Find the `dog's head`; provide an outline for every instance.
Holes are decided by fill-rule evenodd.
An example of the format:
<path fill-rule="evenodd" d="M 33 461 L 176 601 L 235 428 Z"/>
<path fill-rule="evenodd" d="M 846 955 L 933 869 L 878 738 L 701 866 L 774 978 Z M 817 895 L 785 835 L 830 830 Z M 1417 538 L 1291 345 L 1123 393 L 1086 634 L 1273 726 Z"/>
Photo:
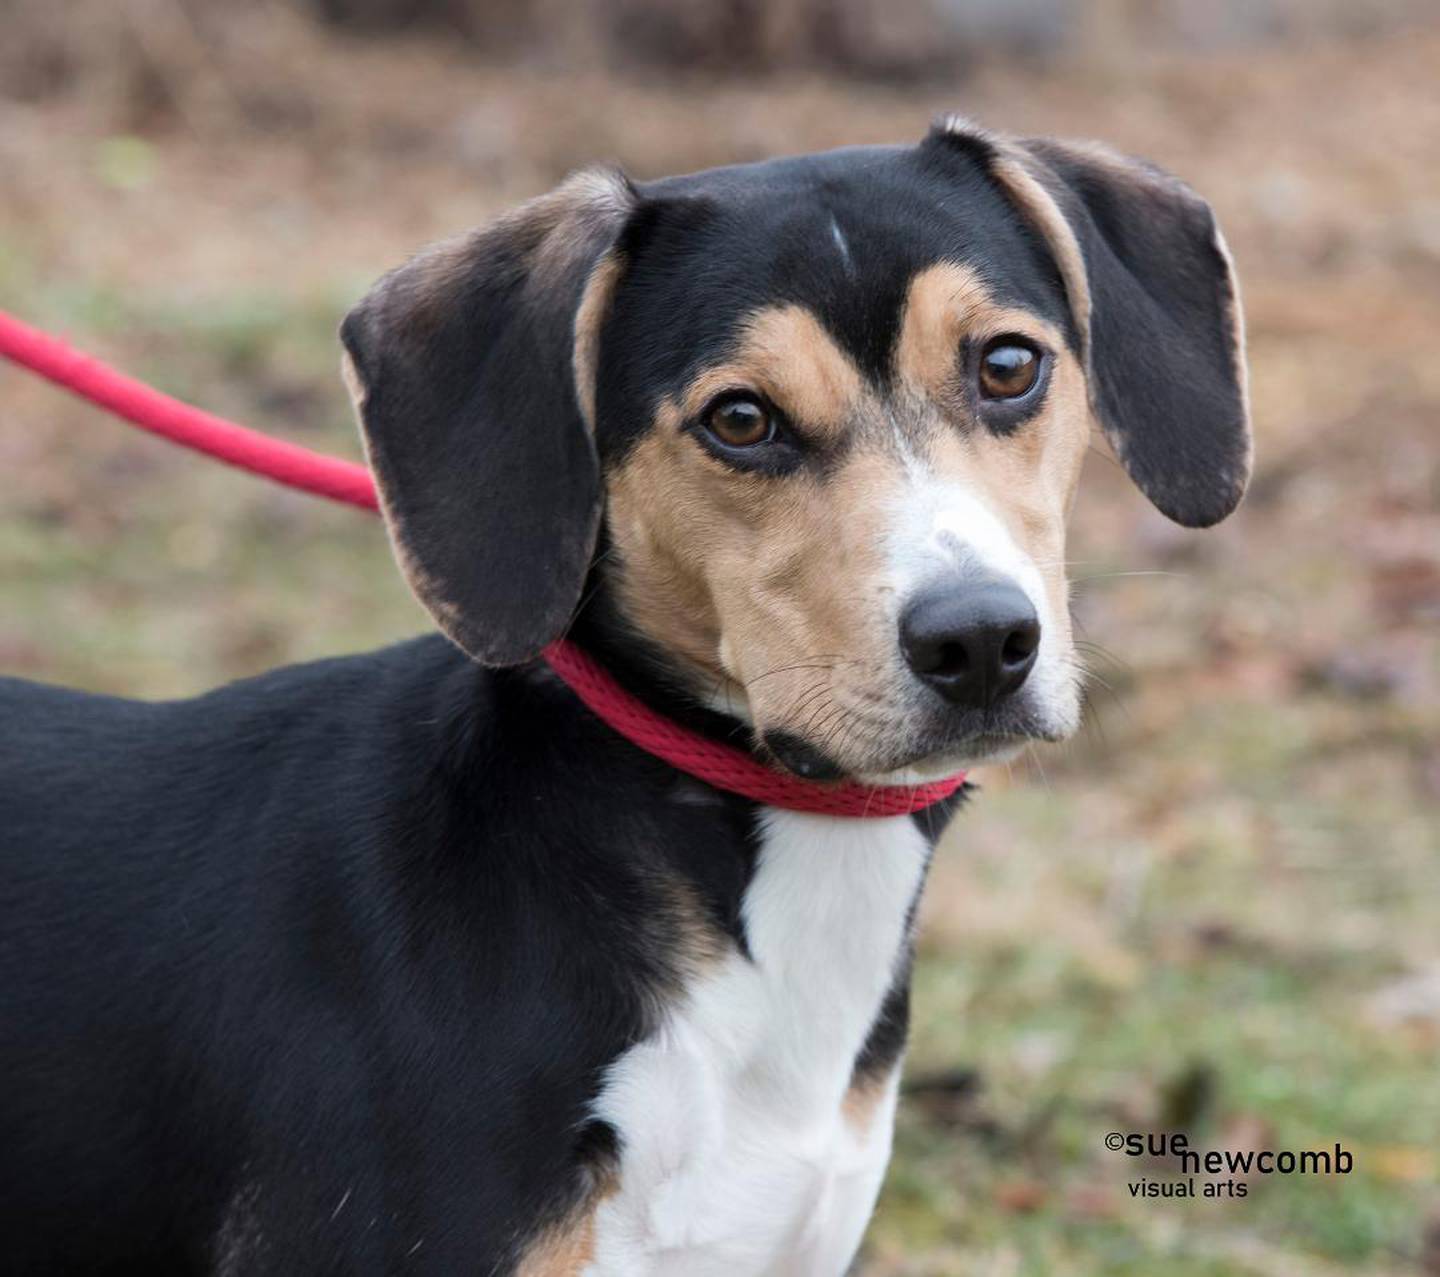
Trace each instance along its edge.
<path fill-rule="evenodd" d="M 594 569 L 638 642 L 658 651 L 700 702 L 741 715 L 780 762 L 805 775 L 920 776 L 995 757 L 1030 738 L 1060 739 L 1077 726 L 1079 697 L 1067 602 L 1064 524 L 1094 421 L 1148 499 L 1179 524 L 1208 526 L 1233 510 L 1249 476 L 1250 448 L 1237 292 L 1228 256 L 1208 205 L 1170 175 L 1103 149 L 1044 141 L 1011 141 L 947 120 L 916 147 L 855 148 L 634 185 L 613 172 L 585 172 L 486 229 L 431 250 L 382 280 L 344 322 L 352 388 L 398 558 L 410 584 L 445 632 L 476 659 L 495 666 L 526 662 L 567 627 Z"/>

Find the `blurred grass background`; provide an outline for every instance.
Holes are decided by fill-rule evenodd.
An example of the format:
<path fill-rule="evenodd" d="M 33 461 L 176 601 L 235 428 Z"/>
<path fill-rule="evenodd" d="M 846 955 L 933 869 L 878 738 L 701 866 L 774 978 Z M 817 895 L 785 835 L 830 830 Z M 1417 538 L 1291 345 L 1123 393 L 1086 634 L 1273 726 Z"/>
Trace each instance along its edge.
<path fill-rule="evenodd" d="M 8 0 L 0 49 L 0 303 L 193 402 L 311 446 L 359 457 L 337 371 L 336 321 L 372 278 L 427 240 L 461 229 L 599 159 L 645 176 L 832 145 L 917 138 L 933 113 L 957 109 L 1008 130 L 1098 136 L 1178 170 L 1215 203 L 1235 251 L 1247 302 L 1259 463 L 1253 494 L 1229 524 L 1200 535 L 1166 525 L 1097 451 L 1081 492 L 1071 551 L 1080 629 L 1095 675 L 1089 730 L 1072 745 L 995 774 L 941 849 L 925 909 L 914 1040 L 894 1164 L 860 1269 L 868 1277 L 1052 1274 L 1440 1274 L 1440 359 L 1440 19 L 1432 3 L 1128 0 L 690 0 L 535 0 L 294 0 L 227 6 L 215 0 Z M 142 437 L 7 367 L 0 374 L 0 671 L 143 696 L 181 695 L 286 661 L 367 647 L 424 629 L 373 520 L 270 488 Z M 1126 1183 L 1154 1170 L 1103 1148 L 1106 1131 L 1184 1128 L 1201 1147 L 1350 1147 L 1356 1170 L 1335 1179 L 1255 1177 L 1245 1200 L 1132 1201 Z"/>

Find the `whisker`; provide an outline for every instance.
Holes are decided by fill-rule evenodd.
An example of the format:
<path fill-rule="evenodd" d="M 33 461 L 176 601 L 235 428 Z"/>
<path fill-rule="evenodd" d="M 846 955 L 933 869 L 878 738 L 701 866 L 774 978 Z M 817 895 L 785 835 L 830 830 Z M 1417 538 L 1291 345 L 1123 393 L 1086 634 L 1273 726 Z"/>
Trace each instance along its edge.
<path fill-rule="evenodd" d="M 747 684 L 751 686 L 768 678 L 797 670 L 821 669 L 830 670 L 834 668 L 833 662 L 803 662 L 776 668 L 746 680 Z"/>
<path fill-rule="evenodd" d="M 1043 785 L 1047 792 L 1053 792 L 1046 770 L 1038 753 L 1033 745 L 1027 744 L 1025 748 L 1025 755 L 1032 766 L 1038 771 Z"/>
<path fill-rule="evenodd" d="M 1192 573 L 1177 572 L 1165 570 L 1128 570 L 1124 571 L 1105 572 L 1073 577 L 1071 583 L 1078 584 L 1093 581 L 1129 577 L 1170 577 L 1180 579 L 1192 576 Z"/>

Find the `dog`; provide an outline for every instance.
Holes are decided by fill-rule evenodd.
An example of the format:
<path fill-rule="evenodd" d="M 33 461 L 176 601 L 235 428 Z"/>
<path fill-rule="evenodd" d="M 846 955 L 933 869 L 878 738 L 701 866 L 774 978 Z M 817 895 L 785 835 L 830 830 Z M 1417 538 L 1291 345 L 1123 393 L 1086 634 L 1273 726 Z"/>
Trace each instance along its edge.
<path fill-rule="evenodd" d="M 1095 423 L 1137 486 L 1172 521 L 1206 527 L 1233 511 L 1252 465 L 1240 312 L 1232 263 L 1207 203 L 1164 171 L 1095 145 L 996 136 L 957 118 L 939 122 L 918 145 L 858 147 L 644 182 L 588 170 L 483 229 L 431 249 L 382 279 L 343 321 L 346 373 L 400 569 L 442 632 L 377 652 L 282 669 L 181 703 L 141 703 L 9 680 L 1 691 L 0 1212 L 9 1274 L 840 1275 L 856 1256 L 889 1156 L 906 1031 L 913 922 L 932 847 L 959 797 L 913 815 L 857 820 L 767 807 L 695 779 L 620 738 L 536 657 L 564 633 L 655 711 L 809 782 L 917 783 L 1071 734 L 1081 713 L 1064 569 L 1065 520 Z"/>

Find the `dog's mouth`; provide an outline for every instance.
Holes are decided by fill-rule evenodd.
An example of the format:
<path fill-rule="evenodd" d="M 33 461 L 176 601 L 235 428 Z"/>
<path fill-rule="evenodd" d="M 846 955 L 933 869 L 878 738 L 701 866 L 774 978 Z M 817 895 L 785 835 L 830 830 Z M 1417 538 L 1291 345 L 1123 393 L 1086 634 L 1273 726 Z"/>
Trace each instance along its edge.
<path fill-rule="evenodd" d="M 713 698 L 710 706 L 742 718 L 750 728 L 754 745 L 761 758 L 801 779 L 822 783 L 852 780 L 874 785 L 920 784 L 947 778 L 962 770 L 1008 762 L 1030 745 L 1063 741 L 1073 734 L 1079 722 L 1080 697 L 1071 686 L 1030 688 L 984 709 L 946 705 L 937 696 L 908 689 L 891 692 L 869 688 L 836 688 L 820 709 L 815 694 L 803 701 L 799 723 L 764 722 L 763 711 L 737 684 L 721 700 Z"/>
<path fill-rule="evenodd" d="M 763 752 L 777 764 L 802 779 L 824 782 L 851 779 L 874 785 L 922 784 L 950 776 L 961 770 L 1010 761 L 1030 744 L 1059 741 L 1066 733 L 1035 723 L 1021 722 L 1012 725 L 998 726 L 940 740 L 896 745 L 888 751 L 872 745 L 871 757 L 848 764 L 827 752 L 823 747 L 796 734 L 782 730 L 765 733 L 762 739 Z"/>
<path fill-rule="evenodd" d="M 803 779 L 818 781 L 836 781 L 845 778 L 846 772 L 840 764 L 821 749 L 793 733 L 781 730 L 767 733 L 762 737 L 762 749 L 784 769 Z"/>
<path fill-rule="evenodd" d="M 982 766 L 1003 764 L 1012 760 L 1029 745 L 1054 738 L 1037 734 L 988 732 L 976 735 L 956 744 L 858 774 L 857 779 L 869 784 L 880 785 L 921 784 L 951 776 L 957 772 Z"/>

